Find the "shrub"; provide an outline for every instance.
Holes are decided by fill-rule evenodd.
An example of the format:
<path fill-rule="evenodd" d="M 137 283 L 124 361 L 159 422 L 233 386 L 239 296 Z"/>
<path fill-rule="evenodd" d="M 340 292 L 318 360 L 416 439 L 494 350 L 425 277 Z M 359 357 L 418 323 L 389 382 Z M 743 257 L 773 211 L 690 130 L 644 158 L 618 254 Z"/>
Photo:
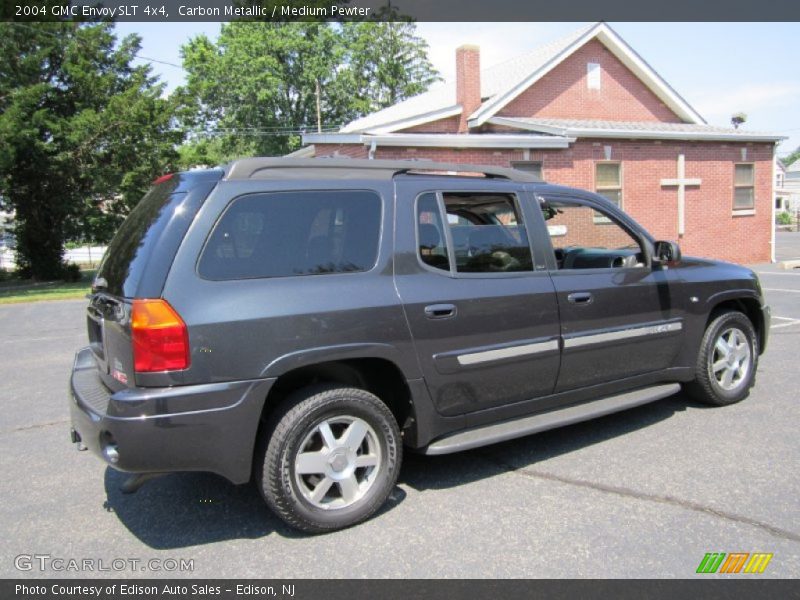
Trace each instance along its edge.
<path fill-rule="evenodd" d="M 79 265 L 73 263 L 69 263 L 64 265 L 62 279 L 67 282 L 76 282 L 80 281 L 82 276 L 81 271 Z"/>
<path fill-rule="evenodd" d="M 791 214 L 788 212 L 784 211 L 776 214 L 776 220 L 777 224 L 782 225 L 791 225 L 793 220 Z"/>

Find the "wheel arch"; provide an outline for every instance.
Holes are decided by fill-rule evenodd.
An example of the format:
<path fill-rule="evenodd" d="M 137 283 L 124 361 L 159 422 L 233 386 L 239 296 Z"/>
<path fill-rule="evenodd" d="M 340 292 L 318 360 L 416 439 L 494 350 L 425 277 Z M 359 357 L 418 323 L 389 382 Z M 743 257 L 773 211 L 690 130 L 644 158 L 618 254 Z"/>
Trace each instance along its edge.
<path fill-rule="evenodd" d="M 756 333 L 758 342 L 759 354 L 763 353 L 766 345 L 766 325 L 761 307 L 761 300 L 752 293 L 745 294 L 728 292 L 716 295 L 709 299 L 710 308 L 705 325 L 705 329 L 720 314 L 727 311 L 735 311 L 743 313 L 750 320 Z"/>

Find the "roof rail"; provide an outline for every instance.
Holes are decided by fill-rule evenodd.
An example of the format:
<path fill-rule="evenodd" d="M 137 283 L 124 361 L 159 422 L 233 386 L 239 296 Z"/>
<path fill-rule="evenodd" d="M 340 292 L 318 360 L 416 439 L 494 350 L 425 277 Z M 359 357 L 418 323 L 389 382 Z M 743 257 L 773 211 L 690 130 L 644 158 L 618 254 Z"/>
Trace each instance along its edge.
<path fill-rule="evenodd" d="M 298 176 L 297 169 L 315 172 L 304 174 L 326 178 L 359 179 L 391 179 L 400 174 L 417 175 L 434 175 L 479 176 L 523 182 L 541 182 L 541 179 L 530 173 L 508 168 L 438 162 L 423 160 L 380 160 L 329 158 L 282 158 L 261 157 L 240 159 L 224 166 L 226 180 L 259 179 L 290 179 Z"/>

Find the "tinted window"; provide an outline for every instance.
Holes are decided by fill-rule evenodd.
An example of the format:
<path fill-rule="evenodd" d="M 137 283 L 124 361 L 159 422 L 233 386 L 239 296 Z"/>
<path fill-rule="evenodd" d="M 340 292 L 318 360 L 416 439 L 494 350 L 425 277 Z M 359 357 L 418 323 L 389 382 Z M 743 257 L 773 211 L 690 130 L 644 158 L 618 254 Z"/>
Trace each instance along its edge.
<path fill-rule="evenodd" d="M 437 201 L 436 194 L 428 193 L 419 198 L 417 206 L 417 218 L 419 253 L 420 258 L 425 264 L 442 270 L 449 271 L 449 262 L 445 236 L 445 232 Z"/>
<path fill-rule="evenodd" d="M 168 180 L 153 187 L 140 201 L 123 223 L 108 248 L 98 272 L 98 277 L 106 281 L 105 289 L 110 293 L 130 297 L 134 295 L 148 258 L 171 216 L 183 201 L 187 193 L 174 191 L 179 184 L 180 176 L 174 176 Z M 185 222 L 191 222 L 190 217 Z"/>
<path fill-rule="evenodd" d="M 365 271 L 373 267 L 377 257 L 380 228 L 381 200 L 373 191 L 304 191 L 256 194 L 241 197 L 233 201 L 213 230 L 200 259 L 199 272 L 205 278 L 219 280 Z"/>
<path fill-rule="evenodd" d="M 529 271 L 533 269 L 532 258 L 525 228 L 513 195 L 503 194 L 444 193 L 443 197 L 454 248 L 457 272 L 510 272 Z"/>

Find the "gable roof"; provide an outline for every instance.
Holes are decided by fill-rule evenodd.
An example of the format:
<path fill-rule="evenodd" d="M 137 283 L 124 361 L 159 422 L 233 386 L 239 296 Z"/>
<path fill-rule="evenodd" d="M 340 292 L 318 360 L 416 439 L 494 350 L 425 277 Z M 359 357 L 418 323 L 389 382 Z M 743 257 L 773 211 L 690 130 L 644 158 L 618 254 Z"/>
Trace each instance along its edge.
<path fill-rule="evenodd" d="M 591 40 L 596 38 L 604 45 L 652 91 L 666 106 L 687 123 L 705 123 L 704 119 L 644 61 L 635 51 L 606 24 L 601 22 L 579 29 L 556 41 L 481 71 L 481 97 L 485 102 L 468 118 L 470 127 L 475 127 L 483 124 L 511 101 Z M 462 107 L 457 103 L 455 81 L 435 85 L 429 91 L 351 122 L 340 130 L 344 133 L 369 132 L 388 133 L 451 116 L 460 115 Z"/>

